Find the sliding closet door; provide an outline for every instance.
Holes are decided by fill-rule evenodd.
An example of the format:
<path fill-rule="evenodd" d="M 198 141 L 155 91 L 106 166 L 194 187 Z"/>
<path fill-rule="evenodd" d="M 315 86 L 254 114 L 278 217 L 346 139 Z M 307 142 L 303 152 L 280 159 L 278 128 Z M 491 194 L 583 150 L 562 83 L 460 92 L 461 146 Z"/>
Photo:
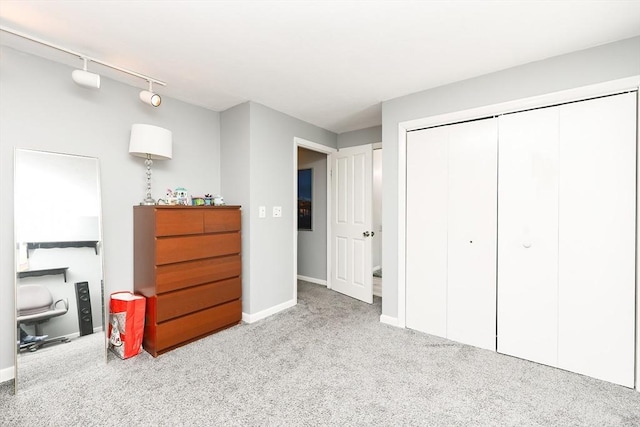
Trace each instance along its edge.
<path fill-rule="evenodd" d="M 498 308 L 497 312 L 498 338 L 497 348 L 499 352 L 550 365 L 557 364 L 558 256 L 558 109 L 554 107 L 506 115 L 500 118 L 499 129 L 498 212 Z"/>
<path fill-rule="evenodd" d="M 448 212 L 447 338 L 460 342 L 491 350 L 496 350 L 496 302 L 497 174 L 497 119 L 486 119 L 449 126 Z"/>
<path fill-rule="evenodd" d="M 446 336 L 447 272 L 447 127 L 441 127 L 408 133 L 407 138 L 407 210 L 406 225 L 407 229 L 406 246 L 406 324 L 408 328 L 440 336 Z"/>
<path fill-rule="evenodd" d="M 634 383 L 635 250 L 636 154 L 636 94 L 624 94 L 560 106 L 560 135 L 559 276 L 558 367 L 631 387 Z"/>

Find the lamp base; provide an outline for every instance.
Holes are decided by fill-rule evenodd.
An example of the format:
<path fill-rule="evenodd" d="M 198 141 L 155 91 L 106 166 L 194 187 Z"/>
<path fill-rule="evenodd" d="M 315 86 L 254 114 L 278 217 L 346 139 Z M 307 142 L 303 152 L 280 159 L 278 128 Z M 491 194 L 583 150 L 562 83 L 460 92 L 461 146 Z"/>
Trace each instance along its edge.
<path fill-rule="evenodd" d="M 150 197 L 146 197 L 141 203 L 140 201 L 140 205 L 156 205 L 156 201 L 152 198 Z"/>

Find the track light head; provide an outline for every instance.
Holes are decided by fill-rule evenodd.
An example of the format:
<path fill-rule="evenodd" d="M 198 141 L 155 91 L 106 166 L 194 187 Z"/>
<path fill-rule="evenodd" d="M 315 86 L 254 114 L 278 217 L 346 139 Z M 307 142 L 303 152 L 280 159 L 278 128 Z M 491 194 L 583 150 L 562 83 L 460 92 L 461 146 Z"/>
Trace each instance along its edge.
<path fill-rule="evenodd" d="M 72 78 L 76 84 L 85 87 L 95 89 L 100 89 L 100 75 L 92 73 L 87 71 L 87 59 L 83 57 L 84 63 L 83 70 L 74 70 L 72 73 Z"/>
<path fill-rule="evenodd" d="M 153 92 L 153 88 L 152 86 L 153 82 L 149 80 L 149 89 L 141 91 L 139 96 L 141 101 L 145 103 L 154 107 L 158 107 L 161 103 L 161 96 Z"/>
<path fill-rule="evenodd" d="M 161 103 L 161 99 L 160 95 L 157 94 L 150 91 L 144 90 L 142 91 L 141 91 L 139 96 L 141 101 L 154 107 L 158 107 Z"/>

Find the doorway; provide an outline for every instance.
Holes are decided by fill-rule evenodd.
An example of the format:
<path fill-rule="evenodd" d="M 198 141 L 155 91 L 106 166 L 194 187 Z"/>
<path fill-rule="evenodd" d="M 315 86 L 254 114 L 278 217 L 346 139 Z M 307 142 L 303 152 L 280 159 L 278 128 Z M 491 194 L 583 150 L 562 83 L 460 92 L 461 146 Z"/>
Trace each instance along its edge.
<path fill-rule="evenodd" d="M 293 253 L 294 257 L 292 281 L 293 300 L 297 303 L 297 284 L 299 279 L 326 286 L 331 289 L 330 274 L 331 247 L 327 244 L 330 240 L 330 223 L 329 219 L 331 199 L 330 195 L 331 187 L 331 181 L 329 155 L 338 150 L 304 139 L 295 137 L 293 147 L 293 204 L 294 208 L 293 217 Z M 317 185 L 311 188 L 311 204 L 312 208 L 311 217 L 311 231 L 305 230 L 300 233 L 308 233 L 302 237 L 306 246 L 304 250 L 313 250 L 314 261 L 300 260 L 304 265 L 305 270 L 299 271 L 299 234 L 297 218 L 299 214 L 298 199 L 298 182 L 299 154 L 303 150 L 310 163 L 314 163 L 311 173 L 317 183 L 319 177 L 324 176 L 324 185 Z M 324 209 L 318 209 L 318 205 L 324 205 Z M 313 201 L 319 197 L 322 201 Z"/>
<path fill-rule="evenodd" d="M 294 208 L 294 221 L 293 228 L 294 256 L 293 289 L 294 298 L 297 302 L 297 281 L 301 280 L 326 286 L 333 290 L 332 267 L 337 268 L 332 252 L 337 249 L 332 247 L 332 204 L 338 205 L 333 193 L 332 172 L 333 154 L 339 150 L 299 138 L 294 138 L 293 162 L 294 166 L 293 186 Z M 381 297 L 382 277 L 381 248 L 382 244 L 381 227 L 381 180 L 382 156 L 381 143 L 369 144 L 369 150 L 375 148 L 375 155 L 368 154 L 374 174 L 369 176 L 369 191 L 373 199 L 370 206 L 373 221 L 369 224 L 371 247 L 371 261 L 365 275 L 369 276 L 369 300 L 374 295 Z M 311 177 L 311 191 L 299 196 L 298 188 L 299 170 L 305 170 L 303 175 Z M 308 215 L 310 210 L 312 218 L 305 217 L 305 226 L 299 229 L 297 220 L 300 215 Z M 376 284 L 375 292 L 371 290 L 371 278 Z M 310 199 L 299 202 L 299 197 Z"/>
<path fill-rule="evenodd" d="M 327 286 L 328 259 L 325 255 L 327 251 L 328 210 L 327 205 L 328 185 L 327 172 L 328 154 L 314 151 L 304 147 L 298 147 L 298 185 L 296 205 L 297 209 L 297 278 L 309 282 Z"/>

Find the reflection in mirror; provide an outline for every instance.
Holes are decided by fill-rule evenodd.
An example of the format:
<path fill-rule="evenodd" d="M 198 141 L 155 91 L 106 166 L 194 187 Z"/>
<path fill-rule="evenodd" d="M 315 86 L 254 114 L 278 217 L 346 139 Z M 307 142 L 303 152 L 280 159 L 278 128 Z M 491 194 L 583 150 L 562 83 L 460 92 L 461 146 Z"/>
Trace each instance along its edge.
<path fill-rule="evenodd" d="M 106 362 L 106 351 L 102 253 L 101 204 L 98 159 L 94 158 L 29 150 L 15 149 L 14 188 L 15 202 L 16 318 L 17 335 L 15 384 L 16 390 L 29 388 L 73 374 L 73 367 Z"/>

